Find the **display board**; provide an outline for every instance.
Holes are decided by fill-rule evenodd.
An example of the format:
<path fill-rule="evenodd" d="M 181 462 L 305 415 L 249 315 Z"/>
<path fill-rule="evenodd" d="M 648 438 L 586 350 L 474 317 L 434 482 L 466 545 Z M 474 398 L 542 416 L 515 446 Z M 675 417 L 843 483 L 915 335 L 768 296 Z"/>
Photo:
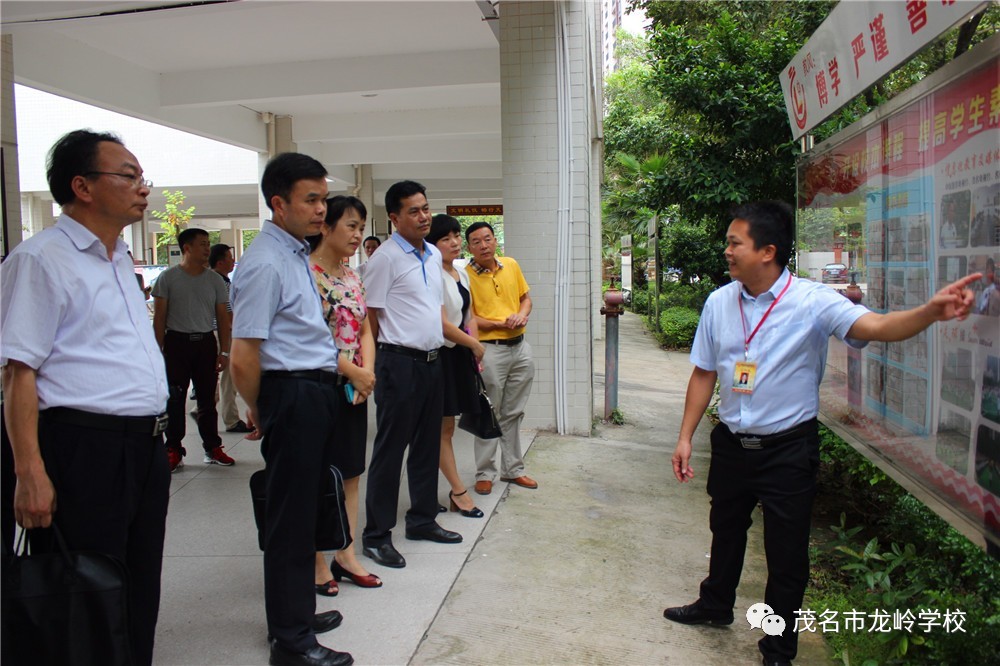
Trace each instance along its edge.
<path fill-rule="evenodd" d="M 1000 273 L 993 269 L 1000 260 L 1000 67 L 998 34 L 926 80 L 903 99 L 862 120 L 803 156 L 798 166 L 799 251 L 846 250 L 850 267 L 864 291 L 863 304 L 877 312 L 903 310 L 924 303 L 937 289 L 970 272 L 984 272 L 983 279 L 972 285 L 976 298 L 975 312 L 967 320 L 936 325 L 911 340 L 895 343 L 873 343 L 858 351 L 833 340 L 821 394 L 821 413 L 825 420 L 850 432 L 868 456 L 888 463 L 982 532 L 986 539 L 1000 546 Z"/>

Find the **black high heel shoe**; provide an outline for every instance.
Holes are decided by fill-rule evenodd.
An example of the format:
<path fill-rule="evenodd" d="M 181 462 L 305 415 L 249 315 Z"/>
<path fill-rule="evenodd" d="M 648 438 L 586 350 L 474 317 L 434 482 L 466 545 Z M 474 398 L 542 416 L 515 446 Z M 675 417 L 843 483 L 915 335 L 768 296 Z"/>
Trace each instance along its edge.
<path fill-rule="evenodd" d="M 465 517 L 474 518 L 482 518 L 484 514 L 479 508 L 474 506 L 471 510 L 464 510 L 459 507 L 454 500 L 454 497 L 458 497 L 467 494 L 468 490 L 467 489 L 461 493 L 454 494 L 449 490 L 449 495 L 450 507 L 452 511 L 458 512 Z"/>

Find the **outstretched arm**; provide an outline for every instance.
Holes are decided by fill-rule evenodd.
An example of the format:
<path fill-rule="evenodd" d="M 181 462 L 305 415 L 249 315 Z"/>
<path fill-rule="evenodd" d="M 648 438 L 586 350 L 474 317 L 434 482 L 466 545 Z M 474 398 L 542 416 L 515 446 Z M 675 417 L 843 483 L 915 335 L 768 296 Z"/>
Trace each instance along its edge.
<path fill-rule="evenodd" d="M 847 337 L 857 340 L 894 342 L 910 338 L 924 330 L 936 321 L 963 320 L 971 313 L 974 302 L 974 294 L 967 286 L 983 277 L 981 273 L 975 273 L 960 279 L 941 289 L 926 303 L 910 310 L 891 312 L 886 314 L 868 313 L 859 318 L 850 329 Z"/>

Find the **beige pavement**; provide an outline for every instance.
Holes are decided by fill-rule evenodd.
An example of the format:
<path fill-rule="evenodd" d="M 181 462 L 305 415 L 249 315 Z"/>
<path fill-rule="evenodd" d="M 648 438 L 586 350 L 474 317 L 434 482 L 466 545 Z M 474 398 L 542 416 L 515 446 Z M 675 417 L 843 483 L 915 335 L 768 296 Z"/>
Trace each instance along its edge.
<path fill-rule="evenodd" d="M 402 570 L 387 569 L 361 559 L 386 582 L 382 589 L 364 590 L 343 582 L 338 598 L 318 600 L 317 610 L 340 609 L 346 617 L 342 627 L 321 637 L 323 644 L 353 653 L 357 664 L 459 664 L 463 665 L 580 664 L 675 664 L 721 666 L 761 663 L 755 642 L 763 635 L 743 620 L 747 607 L 762 600 L 765 577 L 760 521 L 754 521 L 733 626 L 722 628 L 681 626 L 663 620 L 663 607 L 692 602 L 707 571 L 709 501 L 705 491 L 709 426 L 703 423 L 695 438 L 695 480 L 682 486 L 673 479 L 669 462 L 679 425 L 690 367 L 686 354 L 661 351 L 634 314 L 621 318 L 620 405 L 627 421 L 624 426 L 596 424 L 591 438 L 528 432 L 527 472 L 541 483 L 536 491 L 498 483 L 489 497 L 474 496 L 487 517 L 478 520 L 442 513 L 439 523 L 466 536 L 458 546 L 404 540 L 401 525 L 408 499 L 401 492 L 400 523 L 393 540 L 409 564 Z M 223 433 L 224 444 L 238 462 L 232 469 L 201 465 L 196 433 L 184 443 L 190 453 L 187 467 L 173 478 L 163 579 L 164 591 L 156 648 L 157 665 L 267 664 L 260 557 L 254 531 L 246 479 L 262 465 L 257 444 Z M 471 436 L 460 432 L 454 441 L 459 467 L 470 486 L 474 479 Z M 829 664 L 820 636 L 806 635 L 797 664 Z M 597 344 L 596 412 L 603 410 L 603 345 Z M 438 496 L 445 504 L 448 486 L 441 477 Z"/>

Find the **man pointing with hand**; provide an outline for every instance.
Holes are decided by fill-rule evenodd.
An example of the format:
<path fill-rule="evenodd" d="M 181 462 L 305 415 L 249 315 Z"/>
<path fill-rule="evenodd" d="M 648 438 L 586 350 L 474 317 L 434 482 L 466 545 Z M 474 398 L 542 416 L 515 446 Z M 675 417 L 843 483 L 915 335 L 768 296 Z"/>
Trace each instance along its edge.
<path fill-rule="evenodd" d="M 966 318 L 973 304 L 973 293 L 966 287 L 981 276 L 975 274 L 954 282 L 915 309 L 884 314 L 873 313 L 826 286 L 793 277 L 786 267 L 795 233 L 792 207 L 780 202 L 757 202 L 736 207 L 727 235 L 725 255 L 733 282 L 714 291 L 706 301 L 690 356 L 694 367 L 687 390 L 683 419 L 671 465 L 679 482 L 691 480 L 692 436 L 713 395 L 717 379 L 720 384 L 719 423 L 711 433 L 712 456 L 706 487 L 711 499 L 710 527 L 713 534 L 709 576 L 701 582 L 699 599 L 689 605 L 665 609 L 666 619 L 685 624 L 731 624 L 752 511 L 759 502 L 763 506 L 765 550 L 769 572 L 781 572 L 768 578 L 764 602 L 787 623 L 800 608 L 809 574 L 808 540 L 819 458 L 818 406 L 829 336 L 833 335 L 858 349 L 870 341 L 900 341 L 918 334 L 936 321 Z M 766 635 L 758 644 L 765 664 L 790 664 L 797 651 L 797 633 L 790 629 L 777 636 Z"/>

